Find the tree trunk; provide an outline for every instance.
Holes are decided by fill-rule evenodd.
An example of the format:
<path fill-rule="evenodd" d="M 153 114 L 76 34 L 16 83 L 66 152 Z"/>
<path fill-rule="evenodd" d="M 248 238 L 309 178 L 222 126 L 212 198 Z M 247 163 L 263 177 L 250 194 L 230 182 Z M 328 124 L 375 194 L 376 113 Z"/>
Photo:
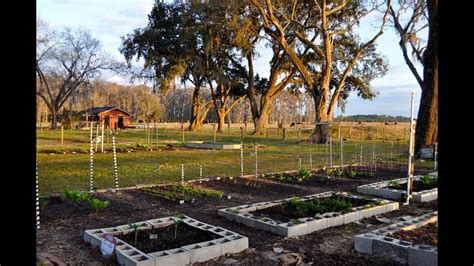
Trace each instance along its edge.
<path fill-rule="evenodd" d="M 429 18 L 429 31 L 427 47 L 423 55 L 423 63 L 424 67 L 422 92 L 421 96 L 420 105 L 417 118 L 417 122 L 415 136 L 415 153 L 418 158 L 421 154 L 421 150 L 428 147 L 432 148 L 437 139 L 438 117 L 438 27 L 437 23 L 438 11 L 438 0 L 428 0 L 427 2 Z"/>
<path fill-rule="evenodd" d="M 192 110 L 190 119 L 190 123 L 189 130 L 192 131 L 196 131 L 200 129 L 201 127 L 199 119 L 200 108 L 200 104 L 199 87 L 195 87 L 193 94 L 192 103 Z"/>
<path fill-rule="evenodd" d="M 313 96 L 315 104 L 315 129 L 313 133 L 309 138 L 308 141 L 312 143 L 316 143 L 321 144 L 329 143 L 330 138 L 329 123 L 328 115 L 327 110 L 327 94 L 324 89 L 318 90 L 315 87 L 313 90 Z"/>
<path fill-rule="evenodd" d="M 51 110 L 51 117 L 52 115 L 51 124 L 51 129 L 56 129 L 57 127 L 57 111 L 55 110 Z"/>
<path fill-rule="evenodd" d="M 220 108 L 217 110 L 218 122 L 218 127 L 217 132 L 219 133 L 223 133 L 223 131 L 225 123 L 226 112 L 225 108 Z"/>
<path fill-rule="evenodd" d="M 268 119 L 270 110 L 269 107 L 270 104 L 267 101 L 262 107 L 260 113 L 255 120 L 255 129 L 254 134 L 264 135 L 262 134 L 264 134 L 268 124 Z"/>

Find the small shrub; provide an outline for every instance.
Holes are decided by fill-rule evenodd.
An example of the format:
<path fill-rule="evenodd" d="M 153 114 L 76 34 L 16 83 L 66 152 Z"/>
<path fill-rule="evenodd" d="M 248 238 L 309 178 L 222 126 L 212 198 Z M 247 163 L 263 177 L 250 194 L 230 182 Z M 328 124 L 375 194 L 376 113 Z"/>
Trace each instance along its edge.
<path fill-rule="evenodd" d="M 103 209 L 107 207 L 110 203 L 108 200 L 101 201 L 100 199 L 94 198 L 90 198 L 88 201 L 88 202 L 92 208 L 96 210 L 97 213 L 100 209 Z"/>
<path fill-rule="evenodd" d="M 65 190 L 64 193 L 63 193 L 66 198 L 74 204 L 74 205 L 79 206 L 79 203 L 84 201 L 88 201 L 90 197 L 88 193 L 81 192 L 77 191 L 69 190 Z"/>
<path fill-rule="evenodd" d="M 128 224 L 133 228 L 134 236 L 134 243 L 135 247 L 137 245 L 137 241 L 139 229 L 140 225 L 136 223 L 132 223 L 134 224 Z"/>
<path fill-rule="evenodd" d="M 352 178 L 353 178 L 357 175 L 357 171 L 353 169 L 352 168 L 349 172 L 349 176 Z"/>

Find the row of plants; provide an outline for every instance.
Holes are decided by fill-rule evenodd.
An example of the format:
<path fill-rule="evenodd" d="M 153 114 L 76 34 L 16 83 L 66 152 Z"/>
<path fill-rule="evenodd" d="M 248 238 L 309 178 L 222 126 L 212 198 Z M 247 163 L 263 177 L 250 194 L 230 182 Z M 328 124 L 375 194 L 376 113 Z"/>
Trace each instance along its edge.
<path fill-rule="evenodd" d="M 301 168 L 294 176 L 292 175 L 287 175 L 278 173 L 272 174 L 265 174 L 264 177 L 273 180 L 285 181 L 290 182 L 302 182 L 309 178 L 311 176 L 311 172 L 305 168 Z"/>
<path fill-rule="evenodd" d="M 365 170 L 360 170 L 351 168 L 349 169 L 342 169 L 339 167 L 332 167 L 334 168 L 329 168 L 326 170 L 326 174 L 328 175 L 339 176 L 343 176 L 347 174 L 349 177 L 354 178 L 358 176 L 361 177 L 374 177 L 375 174 L 373 172 Z"/>
<path fill-rule="evenodd" d="M 427 189 L 433 188 L 438 186 L 438 178 L 436 177 L 430 177 L 429 175 L 425 175 L 421 177 L 420 178 L 420 179 L 414 181 L 414 188 Z M 397 181 L 390 181 L 388 187 L 394 189 L 402 189 L 400 190 L 406 189 L 406 183 L 401 183 Z"/>
<path fill-rule="evenodd" d="M 183 219 L 186 217 L 182 214 L 178 214 L 174 216 L 179 219 L 173 219 L 174 233 L 173 241 L 174 240 L 176 240 L 178 235 L 178 228 L 182 221 L 181 219 Z M 138 235 L 140 226 L 141 225 L 137 223 L 136 223 L 129 224 L 132 229 L 133 229 L 134 239 L 134 244 L 135 246 L 137 245 Z"/>
<path fill-rule="evenodd" d="M 213 197 L 218 198 L 222 198 L 224 194 L 223 192 L 209 189 L 192 187 L 186 184 L 180 184 L 176 185 L 172 185 L 162 188 L 141 188 L 140 190 L 146 194 L 157 197 L 162 198 L 169 201 L 177 201 L 181 200 L 188 201 L 192 201 L 193 197 L 203 197 L 208 198 Z"/>
<path fill-rule="evenodd" d="M 92 197 L 89 193 L 71 190 L 65 190 L 63 194 L 66 199 L 76 206 L 81 207 L 81 203 L 86 203 L 91 207 L 97 211 L 98 211 L 107 207 L 111 203 L 107 200 L 103 200 L 103 201 L 97 198 Z"/>

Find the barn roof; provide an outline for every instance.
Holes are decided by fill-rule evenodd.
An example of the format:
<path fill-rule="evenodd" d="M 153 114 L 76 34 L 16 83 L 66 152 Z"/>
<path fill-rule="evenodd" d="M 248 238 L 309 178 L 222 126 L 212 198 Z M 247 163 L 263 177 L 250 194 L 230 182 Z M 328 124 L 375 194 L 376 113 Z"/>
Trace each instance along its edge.
<path fill-rule="evenodd" d="M 114 110 L 116 109 L 131 116 L 132 115 L 128 112 L 116 107 L 93 107 L 95 108 L 91 108 L 85 111 L 86 112 L 90 115 L 99 115 L 101 113 L 108 111 Z"/>

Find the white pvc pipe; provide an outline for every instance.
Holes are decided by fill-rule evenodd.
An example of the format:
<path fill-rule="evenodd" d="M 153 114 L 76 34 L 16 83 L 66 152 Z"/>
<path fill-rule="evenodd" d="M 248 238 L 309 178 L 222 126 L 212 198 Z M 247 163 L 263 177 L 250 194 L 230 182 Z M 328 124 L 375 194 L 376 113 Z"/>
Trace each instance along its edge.
<path fill-rule="evenodd" d="M 411 167 L 414 154 L 413 148 L 414 141 L 413 137 L 414 129 L 414 119 L 413 121 L 414 115 L 414 97 L 415 93 L 413 90 L 411 97 L 411 106 L 410 127 L 410 134 L 409 143 L 408 174 L 406 198 L 406 203 L 405 201 L 404 205 L 408 205 L 411 197 L 410 191 L 412 189 L 410 188 L 411 182 L 409 181 L 413 180 L 413 175 Z"/>

